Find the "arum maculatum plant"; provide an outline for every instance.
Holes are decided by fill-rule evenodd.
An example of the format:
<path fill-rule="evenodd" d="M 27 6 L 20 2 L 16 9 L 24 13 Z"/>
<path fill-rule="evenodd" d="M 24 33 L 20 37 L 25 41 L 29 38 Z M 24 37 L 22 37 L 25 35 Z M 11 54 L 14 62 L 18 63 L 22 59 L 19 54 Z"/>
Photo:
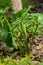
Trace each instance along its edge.
<path fill-rule="evenodd" d="M 32 47 L 32 42 L 33 42 L 36 35 L 37 35 L 40 28 L 43 27 L 43 14 L 38 14 L 40 13 L 34 14 L 36 13 L 30 14 L 29 15 L 28 10 L 23 10 L 21 11 L 16 14 L 15 15 L 14 12 L 11 20 L 7 17 L 9 16 L 3 15 L 5 16 L 2 15 L 0 19 L 1 28 L 0 29 L 0 35 L 4 41 L 5 41 L 7 46 L 10 47 L 14 47 L 15 49 L 19 49 L 22 54 L 23 55 L 27 53 L 28 55 L 29 53 L 29 49 L 28 45 L 30 38 L 31 40 L 31 45 Z M 3 16 L 3 17 L 2 18 L 2 16 Z M 43 35 L 43 32 L 42 33 Z M 24 51 L 25 51 L 25 52 L 24 53 Z"/>

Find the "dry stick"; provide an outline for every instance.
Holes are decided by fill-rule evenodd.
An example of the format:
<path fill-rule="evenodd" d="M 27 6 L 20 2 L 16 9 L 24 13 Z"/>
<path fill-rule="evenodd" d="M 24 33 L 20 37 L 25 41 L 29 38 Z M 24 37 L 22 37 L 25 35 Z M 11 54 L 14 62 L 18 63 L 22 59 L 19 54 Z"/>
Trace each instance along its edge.
<path fill-rule="evenodd" d="M 12 2 L 12 7 L 15 13 L 16 13 L 22 10 L 22 4 L 21 0 L 11 0 Z"/>

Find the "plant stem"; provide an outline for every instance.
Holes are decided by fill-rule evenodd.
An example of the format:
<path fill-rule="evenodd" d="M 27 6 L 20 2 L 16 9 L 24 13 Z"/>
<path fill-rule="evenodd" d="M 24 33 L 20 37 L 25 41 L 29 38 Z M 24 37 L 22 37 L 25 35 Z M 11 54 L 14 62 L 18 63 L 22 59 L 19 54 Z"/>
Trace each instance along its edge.
<path fill-rule="evenodd" d="M 12 29 L 12 28 L 5 15 L 4 18 L 6 20 L 7 24 L 9 27 L 10 33 L 13 38 Z"/>

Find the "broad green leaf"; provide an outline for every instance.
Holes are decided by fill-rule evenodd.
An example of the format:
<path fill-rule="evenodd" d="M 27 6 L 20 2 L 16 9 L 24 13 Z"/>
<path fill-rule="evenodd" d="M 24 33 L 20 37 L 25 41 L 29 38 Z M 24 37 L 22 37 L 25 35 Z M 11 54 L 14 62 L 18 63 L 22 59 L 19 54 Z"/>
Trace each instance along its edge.
<path fill-rule="evenodd" d="M 7 46 L 9 47 L 13 47 L 12 40 L 12 36 L 9 34 L 5 41 Z"/>
<path fill-rule="evenodd" d="M 42 24 L 43 24 L 43 15 L 41 13 L 38 17 L 38 21 Z"/>
<path fill-rule="evenodd" d="M 13 13 L 14 21 L 16 18 L 20 18 L 22 15 L 22 14 L 26 12 L 26 9 L 24 9 L 22 10 L 17 13 Z"/>
<path fill-rule="evenodd" d="M 7 38 L 9 33 L 8 32 L 7 28 L 2 28 L 1 33 L 2 38 L 5 39 Z"/>
<path fill-rule="evenodd" d="M 27 33 L 25 24 L 22 22 L 22 29 L 27 39 Z"/>
<path fill-rule="evenodd" d="M 16 52 L 12 53 L 11 57 L 14 58 L 12 57 L 16 57 L 19 52 L 18 51 L 14 51 Z"/>
<path fill-rule="evenodd" d="M 18 49 L 18 47 L 14 37 L 12 37 L 12 43 L 14 47 L 14 48 Z"/>
<path fill-rule="evenodd" d="M 43 65 L 43 62 L 42 62 L 38 65 Z"/>
<path fill-rule="evenodd" d="M 0 9 L 0 14 L 3 14 L 4 12 L 4 10 Z"/>
<path fill-rule="evenodd" d="M 19 65 L 28 65 L 29 60 L 30 62 L 30 58 L 31 57 L 27 56 L 26 57 L 21 59 L 19 63 Z"/>

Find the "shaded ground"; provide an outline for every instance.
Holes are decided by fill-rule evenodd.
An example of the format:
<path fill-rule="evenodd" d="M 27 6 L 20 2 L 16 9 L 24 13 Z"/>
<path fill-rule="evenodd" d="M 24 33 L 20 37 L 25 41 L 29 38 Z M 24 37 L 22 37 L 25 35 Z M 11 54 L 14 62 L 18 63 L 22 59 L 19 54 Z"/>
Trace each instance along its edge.
<path fill-rule="evenodd" d="M 30 12 L 33 13 L 33 12 L 36 13 L 43 13 L 43 3 L 39 3 L 35 5 L 35 8 L 31 9 Z"/>
<path fill-rule="evenodd" d="M 40 36 L 36 38 L 34 44 L 33 42 L 31 54 L 35 57 L 35 60 L 37 57 L 37 60 L 42 61 L 43 61 L 43 36 Z"/>

